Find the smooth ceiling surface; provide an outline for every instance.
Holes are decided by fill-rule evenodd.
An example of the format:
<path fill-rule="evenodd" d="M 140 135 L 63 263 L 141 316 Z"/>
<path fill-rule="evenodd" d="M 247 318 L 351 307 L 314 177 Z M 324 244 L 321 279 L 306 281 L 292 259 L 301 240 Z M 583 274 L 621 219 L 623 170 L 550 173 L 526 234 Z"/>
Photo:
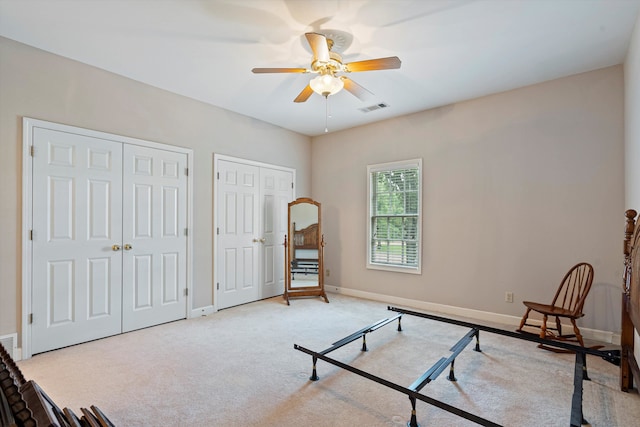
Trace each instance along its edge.
<path fill-rule="evenodd" d="M 622 63 L 640 8 L 639 0 L 212 0 L 0 0 L 0 35 L 63 56 L 176 93 L 311 136 L 324 134 L 326 107 L 331 117 L 326 121 L 331 132 L 586 71 Z M 354 38 L 342 54 L 346 62 L 398 55 L 402 62 L 401 69 L 352 73 L 348 76 L 374 94 L 364 102 L 344 90 L 326 100 L 316 93 L 304 104 L 292 102 L 314 74 L 251 74 L 252 67 L 310 67 L 311 55 L 303 33 L 332 30 L 345 31 Z M 366 113 L 361 110 L 380 103 L 390 106 Z"/>

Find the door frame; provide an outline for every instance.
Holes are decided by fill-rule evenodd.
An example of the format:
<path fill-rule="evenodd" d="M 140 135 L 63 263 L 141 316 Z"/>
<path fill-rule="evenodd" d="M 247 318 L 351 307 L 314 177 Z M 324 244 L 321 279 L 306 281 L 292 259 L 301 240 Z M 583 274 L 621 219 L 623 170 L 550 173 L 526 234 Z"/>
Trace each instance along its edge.
<path fill-rule="evenodd" d="M 22 137 L 23 143 L 22 164 L 22 280 L 21 335 L 21 359 L 31 358 L 31 340 L 32 336 L 31 331 L 30 316 L 32 312 L 32 271 L 33 265 L 31 231 L 33 227 L 33 208 L 32 204 L 33 190 L 32 176 L 33 172 L 32 161 L 33 132 L 34 128 L 42 128 L 108 140 L 125 144 L 135 145 L 187 154 L 187 246 L 186 261 L 187 265 L 186 280 L 187 294 L 185 311 L 187 319 L 192 317 L 193 295 L 192 289 L 193 271 L 193 238 L 193 165 L 194 159 L 193 150 L 186 148 L 93 130 L 26 117 L 22 117 Z"/>
<path fill-rule="evenodd" d="M 218 171 L 218 160 L 234 162 L 247 165 L 284 171 L 292 173 L 292 181 L 293 185 L 292 192 L 294 199 L 296 195 L 296 169 L 289 167 L 276 165 L 220 154 L 214 153 L 213 158 L 213 172 L 212 176 L 213 182 L 213 199 L 214 203 L 213 216 L 213 227 L 212 231 L 213 237 L 213 246 L 212 263 L 214 272 L 212 285 L 213 307 L 213 312 L 218 312 L 217 285 L 220 281 L 218 277 L 217 259 L 218 241 L 218 235 L 217 231 L 219 214 L 218 210 L 219 208 L 217 201 L 218 189 L 218 181 L 217 177 Z M 262 270 L 260 273 L 262 281 Z M 260 227 L 264 226 L 261 222 Z M 261 263 L 265 261 L 261 260 Z"/>

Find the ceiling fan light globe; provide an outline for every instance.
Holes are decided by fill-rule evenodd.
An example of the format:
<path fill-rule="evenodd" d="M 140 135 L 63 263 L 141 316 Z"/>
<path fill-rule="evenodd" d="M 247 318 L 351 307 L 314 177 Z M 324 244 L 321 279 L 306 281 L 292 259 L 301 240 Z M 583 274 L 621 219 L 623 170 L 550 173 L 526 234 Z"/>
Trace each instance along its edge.
<path fill-rule="evenodd" d="M 320 75 L 311 80 L 309 84 L 313 91 L 321 95 L 326 97 L 334 94 L 340 91 L 344 87 L 344 83 L 341 79 L 336 77 L 329 74 L 323 74 L 325 75 Z"/>

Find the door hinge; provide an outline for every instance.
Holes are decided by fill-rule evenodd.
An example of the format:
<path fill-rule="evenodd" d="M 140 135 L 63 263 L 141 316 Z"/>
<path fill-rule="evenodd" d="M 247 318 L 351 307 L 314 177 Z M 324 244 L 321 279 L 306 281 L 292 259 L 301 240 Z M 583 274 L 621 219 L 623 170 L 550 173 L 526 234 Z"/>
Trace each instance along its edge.
<path fill-rule="evenodd" d="M 220 178 L 220 174 L 218 171 L 216 174 L 217 180 L 221 179 Z"/>
<path fill-rule="evenodd" d="M 188 236 L 188 228 L 185 228 L 184 231 L 184 235 L 187 236 Z"/>
<path fill-rule="evenodd" d="M 185 168 L 185 175 L 188 176 L 189 176 L 189 168 Z"/>
<path fill-rule="evenodd" d="M 33 322 L 33 313 L 30 313 L 29 316 L 29 324 L 32 324 Z"/>
<path fill-rule="evenodd" d="M 184 291 L 184 296 L 188 296 L 188 288 L 185 288 Z"/>
<path fill-rule="evenodd" d="M 219 281 L 216 285 L 216 290 L 219 290 Z"/>
<path fill-rule="evenodd" d="M 31 146 L 30 147 L 30 154 L 33 158 L 34 156 L 35 150 L 33 145 Z"/>
<path fill-rule="evenodd" d="M 220 234 L 219 229 L 219 227 L 217 227 L 216 230 L 216 234 L 219 235 Z"/>
<path fill-rule="evenodd" d="M 33 231 L 31 228 L 30 233 L 30 238 L 29 236 L 30 240 L 33 240 Z"/>
<path fill-rule="evenodd" d="M 294 184 L 292 181 L 291 186 L 292 190 L 294 188 Z"/>

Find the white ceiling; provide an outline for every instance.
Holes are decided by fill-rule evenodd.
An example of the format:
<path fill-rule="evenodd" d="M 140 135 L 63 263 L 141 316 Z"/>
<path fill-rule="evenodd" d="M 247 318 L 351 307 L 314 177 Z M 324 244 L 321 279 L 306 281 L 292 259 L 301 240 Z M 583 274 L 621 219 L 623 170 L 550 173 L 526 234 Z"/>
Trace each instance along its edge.
<path fill-rule="evenodd" d="M 304 32 L 336 29 L 353 35 L 352 44 L 342 53 L 346 62 L 398 55 L 402 62 L 401 69 L 352 73 L 349 77 L 375 94 L 365 103 L 344 90 L 329 98 L 328 131 L 335 131 L 565 76 L 622 63 L 640 8 L 639 0 L 83 0 L 0 0 L 0 35 L 176 93 L 311 136 L 325 133 L 325 99 L 316 93 L 304 104 L 292 102 L 314 74 L 252 74 L 252 67 L 310 67 L 311 54 L 304 38 Z M 381 103 L 390 107 L 366 113 L 360 109 Z"/>

